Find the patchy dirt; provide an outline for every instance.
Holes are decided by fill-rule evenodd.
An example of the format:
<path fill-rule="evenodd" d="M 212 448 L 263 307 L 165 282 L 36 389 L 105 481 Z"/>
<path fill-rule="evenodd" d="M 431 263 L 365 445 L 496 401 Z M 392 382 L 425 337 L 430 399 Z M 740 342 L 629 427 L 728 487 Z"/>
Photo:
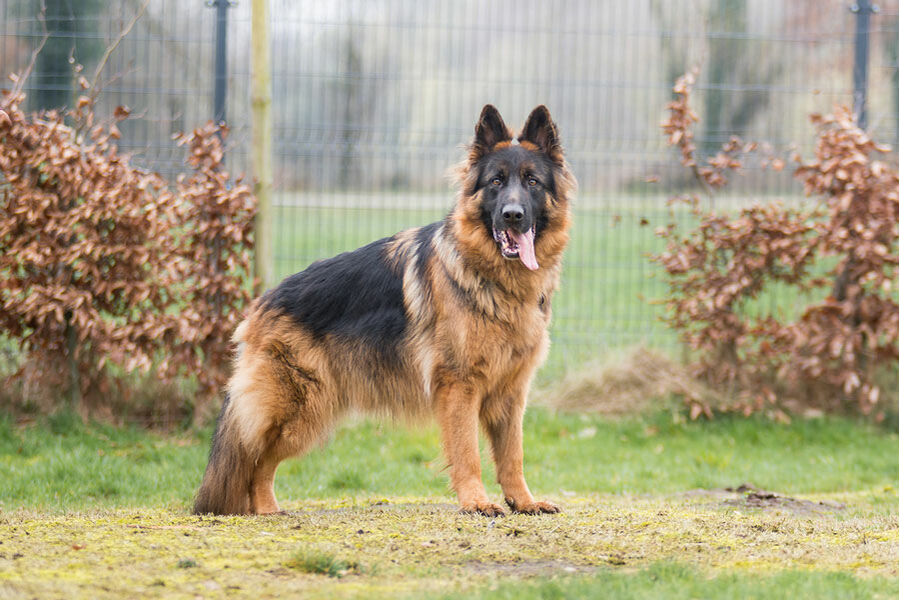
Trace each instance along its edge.
<path fill-rule="evenodd" d="M 380 499 L 371 501 L 368 507 L 372 513 L 386 512 L 397 513 L 401 512 L 409 515 L 420 514 L 452 513 L 458 511 L 458 505 L 447 502 L 434 502 L 414 503 L 401 501 L 397 503 L 392 502 L 388 499 Z M 286 511 L 282 514 L 288 515 L 343 513 L 358 510 L 358 506 L 343 506 L 334 508 L 323 508 L 312 511 Z"/>
<path fill-rule="evenodd" d="M 795 498 L 770 491 L 758 489 L 751 484 L 745 483 L 739 486 L 708 490 L 692 490 L 683 494 L 684 497 L 701 498 L 701 497 L 714 498 L 723 506 L 744 509 L 756 509 L 766 511 L 785 511 L 797 516 L 808 516 L 823 515 L 841 511 L 847 508 L 844 503 L 833 500 L 812 500 Z"/>
<path fill-rule="evenodd" d="M 738 496 L 724 501 L 724 505 L 749 508 L 785 510 L 797 515 L 818 515 L 830 512 L 841 511 L 846 508 L 845 504 L 839 502 L 826 500 L 814 501 L 794 498 L 769 491 L 756 489 L 749 484 L 744 484 L 736 488 L 726 488 L 726 491 L 732 492 Z"/>
<path fill-rule="evenodd" d="M 127 509 L 50 514 L 27 511 L 0 513 L 0 596 L 54 598 L 210 597 L 257 598 L 301 595 L 308 598 L 401 597 L 487 585 L 501 579 L 585 574 L 604 569 L 640 569 L 658 561 L 678 561 L 710 572 L 741 570 L 764 572 L 800 567 L 899 577 L 899 521 L 894 494 L 880 491 L 801 499 L 765 498 L 745 492 L 721 490 L 673 497 L 645 497 L 606 495 L 566 497 L 563 514 L 536 516 L 515 515 L 493 519 L 458 513 L 450 498 L 352 498 L 287 505 L 288 514 L 259 517 L 194 517 L 182 509 Z M 343 577 L 331 577 L 292 568 L 298 554 L 325 556 L 355 567 Z M 808 513 L 783 508 L 799 502 L 843 504 L 846 508 Z M 778 510 L 752 507 L 752 502 L 775 502 Z"/>
<path fill-rule="evenodd" d="M 495 577 L 517 577 L 550 576 L 592 573 L 597 571 L 598 567 L 590 565 L 580 565 L 563 561 L 553 560 L 529 560 L 516 563 L 486 562 L 473 561 L 465 565 L 473 574 L 488 575 Z"/>

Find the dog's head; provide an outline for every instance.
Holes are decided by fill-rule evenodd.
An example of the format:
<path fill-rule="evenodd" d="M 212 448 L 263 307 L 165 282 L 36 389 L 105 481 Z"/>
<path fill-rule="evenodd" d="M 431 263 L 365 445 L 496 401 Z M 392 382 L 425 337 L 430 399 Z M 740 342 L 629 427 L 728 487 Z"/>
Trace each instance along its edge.
<path fill-rule="evenodd" d="M 559 219 L 560 204 L 564 203 L 564 223 L 555 223 L 567 229 L 567 196 L 573 181 L 566 167 L 557 128 L 545 106 L 539 106 L 532 111 L 518 137 L 514 138 L 495 107 L 487 104 L 483 109 L 475 129 L 475 138 L 470 147 L 463 194 L 477 200 L 478 218 L 488 236 L 493 240 L 496 252 L 506 260 L 519 261 L 528 269 L 534 271 L 540 268 L 537 248 L 545 234 L 553 228 L 552 219 Z"/>

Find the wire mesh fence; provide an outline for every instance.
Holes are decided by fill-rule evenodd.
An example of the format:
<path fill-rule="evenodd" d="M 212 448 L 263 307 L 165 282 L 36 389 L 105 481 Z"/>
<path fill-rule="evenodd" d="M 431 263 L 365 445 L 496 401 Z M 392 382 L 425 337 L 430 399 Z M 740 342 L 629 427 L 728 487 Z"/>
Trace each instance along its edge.
<path fill-rule="evenodd" d="M 459 159 L 483 104 L 494 103 L 510 124 L 519 124 L 536 104 L 546 104 L 556 119 L 580 188 L 561 290 L 554 302 L 553 347 L 544 377 L 553 377 L 602 353 L 642 343 L 676 352 L 676 337 L 659 322 L 660 307 L 653 304 L 666 289 L 646 255 L 663 248 L 653 229 L 686 215 L 667 205 L 668 198 L 696 189 L 659 130 L 674 79 L 694 64 L 702 69 L 694 98 L 701 121 L 697 129 L 697 147 L 708 154 L 733 135 L 769 142 L 777 152 L 794 145 L 807 152 L 812 141 L 808 113 L 828 111 L 834 103 L 852 103 L 858 14 L 869 4 L 833 0 L 720 0 L 672 1 L 515 0 L 422 2 L 414 0 L 358 0 L 352 1 L 272 0 L 272 65 L 275 136 L 275 271 L 279 278 L 318 260 L 408 227 L 438 220 L 451 208 L 455 194 L 445 173 Z M 216 55 L 215 22 L 218 0 L 152 0 L 102 70 L 101 114 L 122 103 L 137 115 L 122 126 L 122 147 L 148 167 L 170 174 L 182 169 L 182 155 L 171 140 L 172 133 L 197 126 L 213 116 Z M 44 0 L 47 17 L 41 21 L 31 0 L 0 0 L 0 64 L 5 73 L 21 70 L 46 29 L 51 36 L 26 87 L 33 109 L 70 103 L 76 92 L 73 64 L 82 63 L 89 79 L 104 51 L 142 8 L 143 1 Z M 896 141 L 899 99 L 899 1 L 887 1 L 870 14 L 867 57 L 868 125 L 875 138 L 888 143 Z M 232 130 L 229 168 L 246 173 L 250 133 L 250 1 L 227 4 L 226 119 Z M 800 201 L 802 193 L 789 174 L 750 164 L 716 202 L 734 206 L 753 201 Z M 774 297 L 771 310 L 788 310 L 791 296 Z"/>

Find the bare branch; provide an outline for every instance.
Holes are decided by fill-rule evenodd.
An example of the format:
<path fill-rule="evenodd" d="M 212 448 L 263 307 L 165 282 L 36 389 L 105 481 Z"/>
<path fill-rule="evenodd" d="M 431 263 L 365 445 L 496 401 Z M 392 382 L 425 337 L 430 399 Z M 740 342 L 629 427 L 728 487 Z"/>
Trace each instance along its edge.
<path fill-rule="evenodd" d="M 99 78 L 109 58 L 122 40 L 131 30 L 146 10 L 150 0 L 144 0 L 142 5 L 129 23 L 119 34 L 112 44 L 107 47 L 103 56 L 97 66 L 94 73 L 93 79 L 90 84 L 91 91 L 90 96 L 91 100 L 95 100 L 100 90 L 98 86 Z"/>
<path fill-rule="evenodd" d="M 16 78 L 12 91 L 12 96 L 17 96 L 22 90 L 36 63 L 36 59 L 44 47 L 50 36 L 49 32 L 46 25 L 46 6 L 42 0 L 41 5 L 41 9 L 38 16 L 38 20 L 41 24 L 44 34 L 38 45 L 33 51 L 28 64 L 24 70 Z"/>

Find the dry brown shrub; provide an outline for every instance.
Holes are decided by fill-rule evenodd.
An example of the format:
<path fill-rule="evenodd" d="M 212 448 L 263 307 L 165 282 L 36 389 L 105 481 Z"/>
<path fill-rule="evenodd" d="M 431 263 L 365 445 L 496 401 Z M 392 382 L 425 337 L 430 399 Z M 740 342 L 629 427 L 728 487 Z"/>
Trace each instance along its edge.
<path fill-rule="evenodd" d="M 21 108 L 26 96 L 17 89 L 3 94 L 0 109 L 0 334 L 18 342 L 26 360 L 14 377 L 28 376 L 25 386 L 40 384 L 54 396 L 50 404 L 60 405 L 60 389 L 68 389 L 68 399 L 78 408 L 108 406 L 112 396 L 123 397 L 127 373 L 151 371 L 162 386 L 188 375 L 198 383 L 197 409 L 221 386 L 227 369 L 229 337 L 250 294 L 247 288 L 255 201 L 247 184 L 232 180 L 222 166 L 222 138 L 227 132 L 209 124 L 177 139 L 187 150 L 191 173 L 172 184 L 156 173 L 137 168 L 118 148 L 119 124 L 130 112 L 119 106 L 109 121 L 101 124 L 94 111 L 94 97 L 82 77 L 83 94 L 71 110 L 27 115 Z"/>
<path fill-rule="evenodd" d="M 833 410 L 852 407 L 868 414 L 878 405 L 882 391 L 877 379 L 899 358 L 899 308 L 893 288 L 899 256 L 899 171 L 885 159 L 890 149 L 873 141 L 864 130 L 859 129 L 849 108 L 836 106 L 832 115 L 811 115 L 817 131 L 814 157 L 808 160 L 794 153 L 794 175 L 803 182 L 806 194 L 815 201 L 810 208 L 788 209 L 776 204 L 759 204 L 742 210 L 735 216 L 693 208 L 700 226 L 682 235 L 674 224 L 658 232 L 669 241 L 667 250 L 654 258 L 668 273 L 667 321 L 696 354 L 695 373 L 719 389 L 726 390 L 734 397 L 728 408 L 748 414 L 799 402 Z M 676 83 L 677 100 L 668 105 L 672 116 L 663 126 L 670 143 L 679 146 L 683 161 L 710 190 L 726 184 L 724 171 L 741 168 L 740 155 L 757 147 L 735 139 L 703 165 L 695 156 L 691 127 L 698 119 L 688 106 L 695 71 Z M 799 291 L 797 297 L 808 299 L 795 319 L 754 313 L 750 304 L 776 282 Z M 765 162 L 774 169 L 783 168 L 783 160 L 766 158 Z"/>

